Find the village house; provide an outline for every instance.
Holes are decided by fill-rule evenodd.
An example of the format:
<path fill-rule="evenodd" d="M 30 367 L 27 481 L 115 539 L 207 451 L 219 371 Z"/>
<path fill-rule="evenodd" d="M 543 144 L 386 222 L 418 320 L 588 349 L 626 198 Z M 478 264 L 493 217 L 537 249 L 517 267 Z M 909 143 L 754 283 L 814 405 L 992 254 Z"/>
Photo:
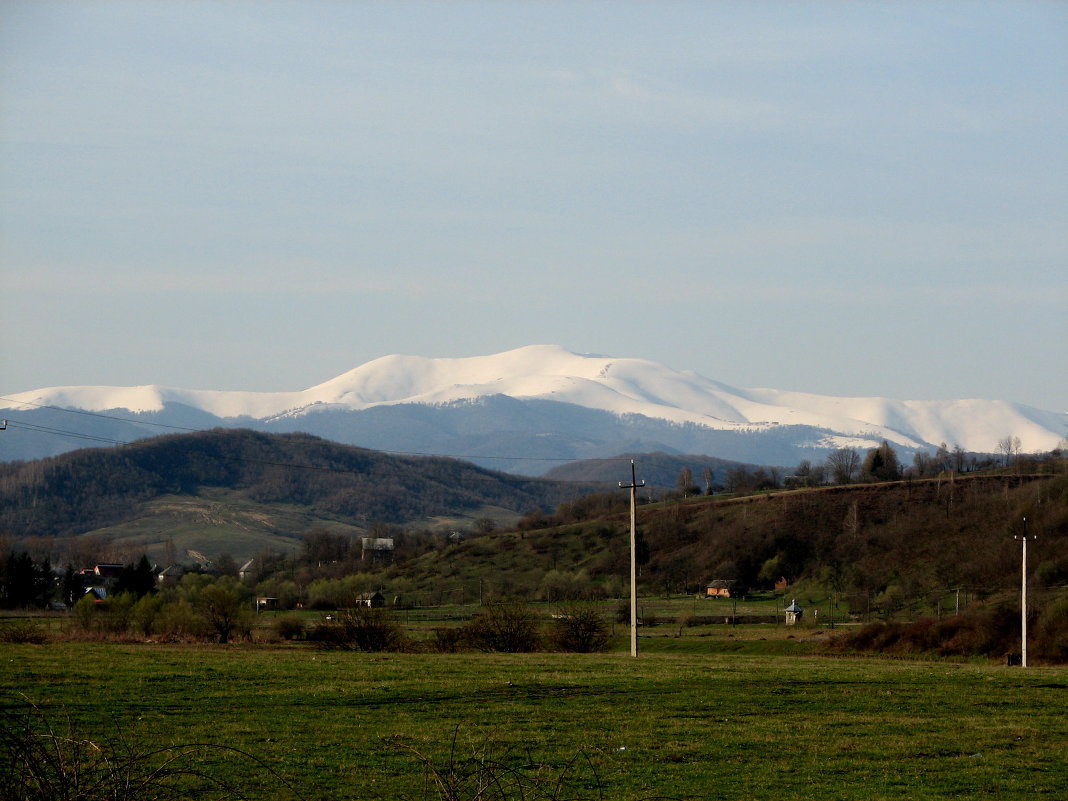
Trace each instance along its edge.
<path fill-rule="evenodd" d="M 176 565 L 170 565 L 159 572 L 156 577 L 158 586 L 163 587 L 173 587 L 178 584 L 185 572 L 183 566 Z"/>
<path fill-rule="evenodd" d="M 706 597 L 711 598 L 732 598 L 731 587 L 735 582 L 727 580 L 714 580 L 706 586 Z"/>
<path fill-rule="evenodd" d="M 382 608 L 385 604 L 385 597 L 380 591 L 362 593 L 357 600 L 358 605 L 373 608 Z"/>
<path fill-rule="evenodd" d="M 113 587 L 118 581 L 122 574 L 124 566 L 121 564 L 104 563 L 97 564 L 92 568 L 87 568 L 79 571 L 79 574 L 86 585 L 91 585 L 105 587 Z"/>
<path fill-rule="evenodd" d="M 85 589 L 84 597 L 89 597 L 97 604 L 102 604 L 106 601 L 108 592 L 106 587 L 101 586 L 90 586 Z"/>
<path fill-rule="evenodd" d="M 362 537 L 362 543 L 361 560 L 388 564 L 392 563 L 394 548 L 394 538 Z"/>

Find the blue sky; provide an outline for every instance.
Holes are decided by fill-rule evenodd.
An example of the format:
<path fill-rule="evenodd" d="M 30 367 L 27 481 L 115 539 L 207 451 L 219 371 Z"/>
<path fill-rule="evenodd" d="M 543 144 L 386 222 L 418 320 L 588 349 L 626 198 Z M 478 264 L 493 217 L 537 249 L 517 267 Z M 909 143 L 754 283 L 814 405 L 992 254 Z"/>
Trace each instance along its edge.
<path fill-rule="evenodd" d="M 162 384 L 194 388 L 276 390 L 305 388 L 381 355 L 469 356 L 546 342 L 582 352 L 652 359 L 734 385 L 915 399 L 1004 398 L 1064 412 L 1068 399 L 1068 3 L 611 2 L 7 2 L 0 4 L 0 393 L 64 384 Z"/>

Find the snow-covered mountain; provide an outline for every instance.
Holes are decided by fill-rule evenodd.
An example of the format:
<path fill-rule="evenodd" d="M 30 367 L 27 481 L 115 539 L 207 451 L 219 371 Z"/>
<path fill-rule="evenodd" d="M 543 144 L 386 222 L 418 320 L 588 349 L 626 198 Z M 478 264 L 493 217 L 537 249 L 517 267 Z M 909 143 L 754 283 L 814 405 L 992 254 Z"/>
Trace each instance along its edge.
<path fill-rule="evenodd" d="M 756 463 L 795 464 L 802 458 L 818 458 L 836 447 L 868 448 L 886 439 L 906 455 L 945 443 L 972 451 L 992 453 L 1005 435 L 1019 437 L 1023 452 L 1047 451 L 1057 446 L 1068 430 L 1068 415 L 997 400 L 901 401 L 878 398 L 842 398 L 767 389 L 741 389 L 649 361 L 575 354 L 557 346 L 531 346 L 489 356 L 447 359 L 393 355 L 376 359 L 326 382 L 302 391 L 270 393 L 183 389 L 150 385 L 137 387 L 54 387 L 6 395 L 0 406 L 16 419 L 0 447 L 0 459 L 31 458 L 84 446 L 86 442 L 22 428 L 19 423 L 123 441 L 164 432 L 163 426 L 187 427 L 240 426 L 279 431 L 305 431 L 342 442 L 380 449 L 457 454 L 494 466 L 531 473 L 550 468 L 552 459 L 614 455 L 622 451 L 653 450 L 699 453 Z M 73 417 L 61 409 L 108 415 Z M 548 460 L 544 465 L 532 465 L 531 458 Z"/>

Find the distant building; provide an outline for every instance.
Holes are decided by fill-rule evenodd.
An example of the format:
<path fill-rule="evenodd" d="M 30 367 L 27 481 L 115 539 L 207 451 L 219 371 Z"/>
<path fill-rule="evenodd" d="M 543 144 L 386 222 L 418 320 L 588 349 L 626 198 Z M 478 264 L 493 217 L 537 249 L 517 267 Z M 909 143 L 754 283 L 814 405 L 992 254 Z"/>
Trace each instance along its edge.
<path fill-rule="evenodd" d="M 161 587 L 171 587 L 176 586 L 184 574 L 184 568 L 180 565 L 170 565 L 157 573 L 157 584 Z"/>
<path fill-rule="evenodd" d="M 713 598 L 732 598 L 731 587 L 736 582 L 727 580 L 714 580 L 706 586 L 706 597 Z"/>
<path fill-rule="evenodd" d="M 112 587 L 117 583 L 122 574 L 124 566 L 120 564 L 105 563 L 96 565 L 92 568 L 82 569 L 79 573 L 85 583 L 107 588 Z"/>
<path fill-rule="evenodd" d="M 361 560 L 365 561 L 369 560 L 373 562 L 392 563 L 394 550 L 394 542 L 393 538 L 362 537 L 362 543 Z"/>
<path fill-rule="evenodd" d="M 796 602 L 795 598 L 785 610 L 785 619 L 786 625 L 794 625 L 801 621 L 803 610 Z"/>
<path fill-rule="evenodd" d="M 382 608 L 385 604 L 385 598 L 380 591 L 362 593 L 357 600 L 358 605 L 373 608 Z"/>

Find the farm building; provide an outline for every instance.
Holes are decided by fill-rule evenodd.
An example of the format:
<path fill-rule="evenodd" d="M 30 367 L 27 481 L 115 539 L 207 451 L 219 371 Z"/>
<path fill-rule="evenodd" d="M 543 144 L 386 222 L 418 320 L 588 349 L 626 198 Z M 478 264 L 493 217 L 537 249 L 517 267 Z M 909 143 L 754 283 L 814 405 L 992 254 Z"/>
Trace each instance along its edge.
<path fill-rule="evenodd" d="M 727 580 L 715 580 L 706 585 L 706 597 L 713 598 L 728 598 L 732 597 L 731 591 L 731 587 L 735 582 Z"/>
<path fill-rule="evenodd" d="M 373 562 L 378 562 L 391 563 L 393 558 L 394 546 L 394 538 L 362 537 L 362 543 L 361 560 L 369 560 Z"/>
<path fill-rule="evenodd" d="M 361 606 L 366 606 L 372 608 L 382 608 L 385 604 L 385 598 L 380 591 L 362 593 L 358 598 L 357 603 Z"/>

